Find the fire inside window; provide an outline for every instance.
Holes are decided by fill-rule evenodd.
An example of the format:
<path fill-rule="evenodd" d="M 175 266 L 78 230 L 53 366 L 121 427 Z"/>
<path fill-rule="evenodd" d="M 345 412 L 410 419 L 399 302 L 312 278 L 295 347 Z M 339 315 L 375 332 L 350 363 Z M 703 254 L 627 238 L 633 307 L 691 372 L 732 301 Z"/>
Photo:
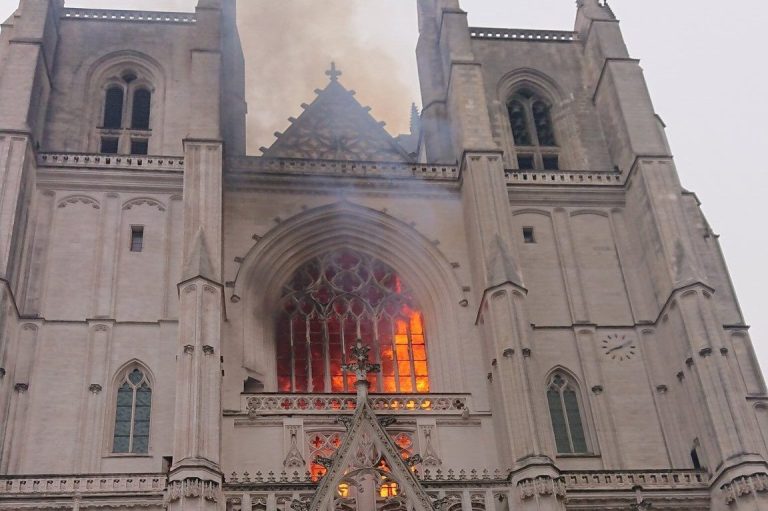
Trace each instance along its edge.
<path fill-rule="evenodd" d="M 381 364 L 381 373 L 368 375 L 372 392 L 393 393 L 429 393 L 429 385 L 425 333 L 422 314 L 410 290 L 392 268 L 368 254 L 347 249 L 340 249 L 312 259 L 297 270 L 284 288 L 280 314 L 276 326 L 278 384 L 280 392 L 354 392 L 355 375 L 342 367 L 351 359 L 350 351 L 358 338 L 371 348 L 371 362 Z"/>

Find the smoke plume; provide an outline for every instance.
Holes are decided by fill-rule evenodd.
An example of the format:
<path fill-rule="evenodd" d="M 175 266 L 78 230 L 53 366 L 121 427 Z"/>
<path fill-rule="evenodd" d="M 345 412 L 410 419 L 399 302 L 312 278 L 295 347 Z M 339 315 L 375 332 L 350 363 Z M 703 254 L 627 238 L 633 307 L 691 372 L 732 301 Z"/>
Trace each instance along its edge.
<path fill-rule="evenodd" d="M 301 103 L 311 103 L 315 98 L 314 89 L 323 89 L 329 80 L 325 73 L 333 60 L 343 73 L 340 80 L 345 87 L 356 90 L 358 102 L 372 107 L 372 116 L 387 122 L 387 130 L 393 135 L 407 132 L 411 101 L 417 100 L 418 91 L 414 84 L 403 78 L 407 71 L 405 61 L 415 62 L 414 47 L 409 55 L 400 55 L 388 42 L 377 37 L 366 37 L 366 31 L 360 25 L 361 14 L 367 17 L 378 8 L 370 9 L 370 2 L 343 0 L 242 0 L 238 4 L 238 26 L 246 60 L 246 95 L 249 107 L 248 121 L 248 145 L 250 154 L 258 154 L 257 147 L 272 145 L 274 131 L 284 131 L 288 125 L 287 117 L 301 115 Z M 366 23 L 378 24 L 378 19 L 367 19 Z"/>

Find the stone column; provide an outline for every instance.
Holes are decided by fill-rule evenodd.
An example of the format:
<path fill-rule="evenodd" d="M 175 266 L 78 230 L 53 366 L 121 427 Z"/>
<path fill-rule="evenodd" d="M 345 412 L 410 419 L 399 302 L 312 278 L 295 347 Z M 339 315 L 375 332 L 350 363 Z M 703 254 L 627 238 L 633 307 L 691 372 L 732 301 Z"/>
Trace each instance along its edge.
<path fill-rule="evenodd" d="M 119 239 L 121 235 L 120 228 L 120 220 L 121 214 L 119 193 L 110 192 L 105 195 L 104 204 L 102 209 L 100 255 L 99 265 L 96 280 L 96 286 L 92 308 L 97 319 L 114 318 L 115 314 L 114 307 L 114 298 L 116 290 L 115 277 Z"/>

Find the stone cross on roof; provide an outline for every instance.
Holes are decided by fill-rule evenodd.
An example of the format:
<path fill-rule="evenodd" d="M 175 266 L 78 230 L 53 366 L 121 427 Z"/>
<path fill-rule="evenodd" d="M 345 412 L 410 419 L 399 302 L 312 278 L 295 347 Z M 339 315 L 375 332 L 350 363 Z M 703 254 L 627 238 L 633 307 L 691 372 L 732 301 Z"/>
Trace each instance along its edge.
<path fill-rule="evenodd" d="M 369 384 L 367 379 L 368 373 L 376 373 L 380 372 L 380 364 L 370 364 L 369 357 L 370 347 L 363 345 L 362 340 L 358 339 L 355 346 L 350 352 L 354 358 L 355 362 L 342 366 L 347 371 L 355 372 L 356 378 L 356 385 L 358 392 L 358 398 L 366 398 Z"/>
<path fill-rule="evenodd" d="M 329 70 L 325 72 L 326 75 L 330 77 L 331 81 L 335 82 L 338 81 L 338 77 L 342 75 L 341 71 L 337 70 L 335 62 L 331 62 L 331 66 Z"/>

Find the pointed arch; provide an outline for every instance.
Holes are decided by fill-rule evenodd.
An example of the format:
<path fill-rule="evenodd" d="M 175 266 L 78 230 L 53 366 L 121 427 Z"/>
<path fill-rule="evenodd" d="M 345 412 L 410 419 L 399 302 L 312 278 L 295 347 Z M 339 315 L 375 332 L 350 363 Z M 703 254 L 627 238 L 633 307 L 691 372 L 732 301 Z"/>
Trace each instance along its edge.
<path fill-rule="evenodd" d="M 242 300 L 245 315 L 243 339 L 256 339 L 262 346 L 245 346 L 246 368 L 258 374 L 265 374 L 267 383 L 274 380 L 274 361 L 260 364 L 256 360 L 274 360 L 274 327 L 266 318 L 271 318 L 283 285 L 301 264 L 320 254 L 342 248 L 349 248 L 375 257 L 393 268 L 410 287 L 423 312 L 428 335 L 435 340 L 429 348 L 430 382 L 433 389 L 446 392 L 462 389 L 461 350 L 457 313 L 465 310 L 459 303 L 467 298 L 449 262 L 436 246 L 412 227 L 382 212 L 343 201 L 306 211 L 278 225 L 256 244 L 243 259 L 234 284 L 234 301 Z"/>
<path fill-rule="evenodd" d="M 136 358 L 122 365 L 114 374 L 110 388 L 110 408 L 111 412 L 108 416 L 109 432 L 107 436 L 108 442 L 108 452 L 119 454 L 148 454 L 150 447 L 150 435 L 152 400 L 155 378 L 147 365 Z"/>

